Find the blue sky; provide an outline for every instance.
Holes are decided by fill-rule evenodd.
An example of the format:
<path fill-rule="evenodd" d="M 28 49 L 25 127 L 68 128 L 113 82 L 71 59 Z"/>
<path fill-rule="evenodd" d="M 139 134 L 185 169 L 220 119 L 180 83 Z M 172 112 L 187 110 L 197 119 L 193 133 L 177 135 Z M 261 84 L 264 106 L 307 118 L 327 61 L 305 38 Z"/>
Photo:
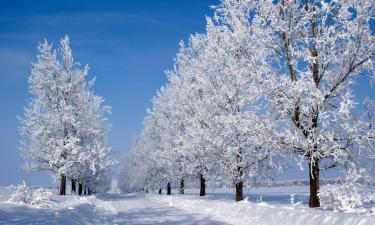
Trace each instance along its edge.
<path fill-rule="evenodd" d="M 51 182 L 48 175 L 41 173 L 25 173 L 22 169 L 23 159 L 20 155 L 19 148 L 18 123 L 16 116 L 22 115 L 24 106 L 28 98 L 27 78 L 30 72 L 31 64 L 35 59 L 37 44 L 45 38 L 56 45 L 60 39 L 66 34 L 70 35 L 74 58 L 84 64 L 88 63 L 90 67 L 90 78 L 96 76 L 95 92 L 106 99 L 106 104 L 112 106 L 113 114 L 109 117 L 112 124 L 112 130 L 109 136 L 109 144 L 117 153 L 117 158 L 120 162 L 123 155 L 129 149 L 133 136 L 140 132 L 146 108 L 151 106 L 150 101 L 158 88 L 167 81 L 163 71 L 172 68 L 174 57 L 178 50 L 178 44 L 180 40 L 187 40 L 190 34 L 204 31 L 205 23 L 205 15 L 211 15 L 210 5 L 218 4 L 219 0 L 167 0 L 79 1 L 70 0 L 62 1 L 32 1 L 2 0 L 0 10 L 0 170 L 0 185 L 15 184 L 25 180 L 30 184 L 47 184 Z M 374 96 L 374 89 L 369 88 L 366 81 L 361 81 L 356 91 L 360 102 L 366 94 Z M 283 177 L 305 178 L 306 173 L 294 170 Z"/>

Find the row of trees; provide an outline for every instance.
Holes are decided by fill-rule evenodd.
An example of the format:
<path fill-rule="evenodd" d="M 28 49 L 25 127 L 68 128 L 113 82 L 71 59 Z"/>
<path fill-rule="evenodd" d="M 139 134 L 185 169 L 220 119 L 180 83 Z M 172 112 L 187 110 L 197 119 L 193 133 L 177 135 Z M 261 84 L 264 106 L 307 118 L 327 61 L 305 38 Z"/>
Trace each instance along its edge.
<path fill-rule="evenodd" d="M 24 118 L 20 118 L 20 131 L 22 138 L 21 147 L 22 153 L 31 161 L 26 165 L 27 170 L 49 171 L 56 180 L 60 179 L 60 195 L 66 195 L 66 180 L 70 181 L 73 193 L 78 189 L 79 194 L 84 193 L 89 194 L 95 192 L 108 190 L 111 166 L 114 162 L 110 149 L 106 144 L 106 137 L 109 127 L 104 116 L 111 111 L 109 106 L 103 106 L 103 99 L 99 96 L 95 95 L 93 91 L 94 80 L 86 81 L 88 70 L 88 66 L 81 67 L 79 63 L 74 62 L 67 35 L 61 41 L 58 50 L 54 49 L 46 40 L 39 44 L 37 60 L 33 65 L 28 81 L 31 98 L 25 110 Z"/>
<path fill-rule="evenodd" d="M 220 5 L 214 8 L 214 17 L 207 18 L 206 33 L 191 35 L 187 46 L 182 42 L 173 71 L 167 71 L 169 81 L 157 94 L 153 100 L 153 108 L 148 111 L 142 132 L 127 155 L 120 176 L 120 184 L 125 191 L 160 189 L 165 184 L 180 184 L 180 192 L 183 193 L 184 179 L 200 178 L 201 195 L 205 195 L 205 181 L 210 180 L 235 186 L 236 192 L 236 201 L 243 200 L 243 187 L 274 178 L 285 169 L 291 158 L 295 158 L 300 166 L 307 164 L 310 181 L 309 207 L 319 207 L 319 176 L 321 169 L 359 167 L 361 155 L 370 154 L 374 136 L 374 103 L 368 99 L 365 103 L 365 109 L 361 114 L 353 92 L 357 80 L 366 77 L 373 79 L 375 46 L 369 23 L 375 14 L 375 7 L 372 0 L 319 1 L 311 0 L 284 0 L 272 1 L 250 0 L 222 0 Z"/>

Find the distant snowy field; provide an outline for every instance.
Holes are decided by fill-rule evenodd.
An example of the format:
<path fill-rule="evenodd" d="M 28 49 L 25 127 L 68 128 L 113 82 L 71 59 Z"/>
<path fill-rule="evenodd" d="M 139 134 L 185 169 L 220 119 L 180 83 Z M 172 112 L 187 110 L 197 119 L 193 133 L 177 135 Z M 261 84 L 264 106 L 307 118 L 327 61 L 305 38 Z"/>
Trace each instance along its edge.
<path fill-rule="evenodd" d="M 5 187 L 0 187 L 0 224 L 266 224 L 301 224 L 306 225 L 315 224 L 320 225 L 324 224 L 357 225 L 375 224 L 375 206 L 370 206 L 364 211 L 352 213 L 336 212 L 326 209 L 309 209 L 307 205 L 308 197 L 308 186 L 288 186 L 284 187 L 257 188 L 249 190 L 246 200 L 237 204 L 234 200 L 234 193 L 232 189 L 224 189 L 208 190 L 208 195 L 204 197 L 197 196 L 198 190 L 186 190 L 186 195 L 179 195 L 175 194 L 171 196 L 139 193 L 129 194 L 99 194 L 95 196 L 81 197 L 68 195 L 64 197 L 54 195 L 46 204 L 39 206 L 18 205 L 8 202 L 9 196 L 9 190 Z"/>

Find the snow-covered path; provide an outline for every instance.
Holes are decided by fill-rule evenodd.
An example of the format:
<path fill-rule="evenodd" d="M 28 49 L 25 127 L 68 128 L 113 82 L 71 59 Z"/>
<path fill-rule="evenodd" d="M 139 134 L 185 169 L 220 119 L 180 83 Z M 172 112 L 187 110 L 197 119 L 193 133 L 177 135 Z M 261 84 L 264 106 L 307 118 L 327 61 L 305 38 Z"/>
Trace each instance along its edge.
<path fill-rule="evenodd" d="M 224 224 L 223 222 L 215 221 L 205 216 L 197 214 L 193 214 L 161 203 L 156 202 L 146 198 L 144 194 L 137 194 L 115 195 L 103 194 L 96 196 L 96 205 L 103 207 L 108 212 L 110 212 L 109 219 L 109 223 L 114 224 L 156 224 L 154 225 L 163 224 L 198 224 L 205 225 Z"/>

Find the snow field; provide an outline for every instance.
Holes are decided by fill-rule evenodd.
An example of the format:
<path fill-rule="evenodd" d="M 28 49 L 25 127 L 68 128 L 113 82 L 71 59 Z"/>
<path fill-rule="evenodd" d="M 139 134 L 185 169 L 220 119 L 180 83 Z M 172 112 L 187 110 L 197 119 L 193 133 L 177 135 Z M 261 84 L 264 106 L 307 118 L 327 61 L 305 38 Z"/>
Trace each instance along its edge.
<path fill-rule="evenodd" d="M 367 213 L 353 213 L 335 212 L 331 210 L 325 210 L 321 208 L 312 209 L 308 208 L 307 203 L 308 197 L 307 193 L 308 187 L 303 185 L 302 187 L 283 187 L 261 188 L 251 191 L 251 195 L 243 201 L 238 203 L 234 202 L 234 197 L 233 190 L 229 189 L 221 189 L 214 191 L 203 197 L 199 197 L 197 190 L 189 190 L 186 195 L 161 196 L 156 194 L 149 195 L 146 197 L 152 201 L 165 203 L 171 207 L 175 207 L 189 212 L 202 214 L 214 219 L 230 224 L 285 225 L 294 225 L 298 224 L 309 225 L 332 225 L 336 224 L 345 225 L 366 225 L 375 224 L 375 210 L 367 211 Z M 290 194 L 294 194 L 295 202 L 293 206 L 290 202 Z"/>
<path fill-rule="evenodd" d="M 365 212 L 347 213 L 321 208 L 310 209 L 307 205 L 308 197 L 308 186 L 291 186 L 287 187 L 278 187 L 250 189 L 245 200 L 240 202 L 234 202 L 234 189 L 218 189 L 214 190 L 208 189 L 207 195 L 203 197 L 198 196 L 198 189 L 187 189 L 185 195 L 173 194 L 169 196 L 164 194 L 160 195 L 155 193 L 101 194 L 85 197 L 67 195 L 63 196 L 53 195 L 48 203 L 38 207 L 31 205 L 9 203 L 10 192 L 8 188 L 0 188 L 0 224 L 98 224 L 102 225 L 111 224 L 198 224 L 206 225 L 219 224 L 231 224 L 240 225 L 244 224 L 257 225 L 296 225 L 300 224 L 307 225 L 368 225 L 375 224 L 375 208 L 369 208 Z M 293 194 L 293 201 L 290 200 Z"/>

